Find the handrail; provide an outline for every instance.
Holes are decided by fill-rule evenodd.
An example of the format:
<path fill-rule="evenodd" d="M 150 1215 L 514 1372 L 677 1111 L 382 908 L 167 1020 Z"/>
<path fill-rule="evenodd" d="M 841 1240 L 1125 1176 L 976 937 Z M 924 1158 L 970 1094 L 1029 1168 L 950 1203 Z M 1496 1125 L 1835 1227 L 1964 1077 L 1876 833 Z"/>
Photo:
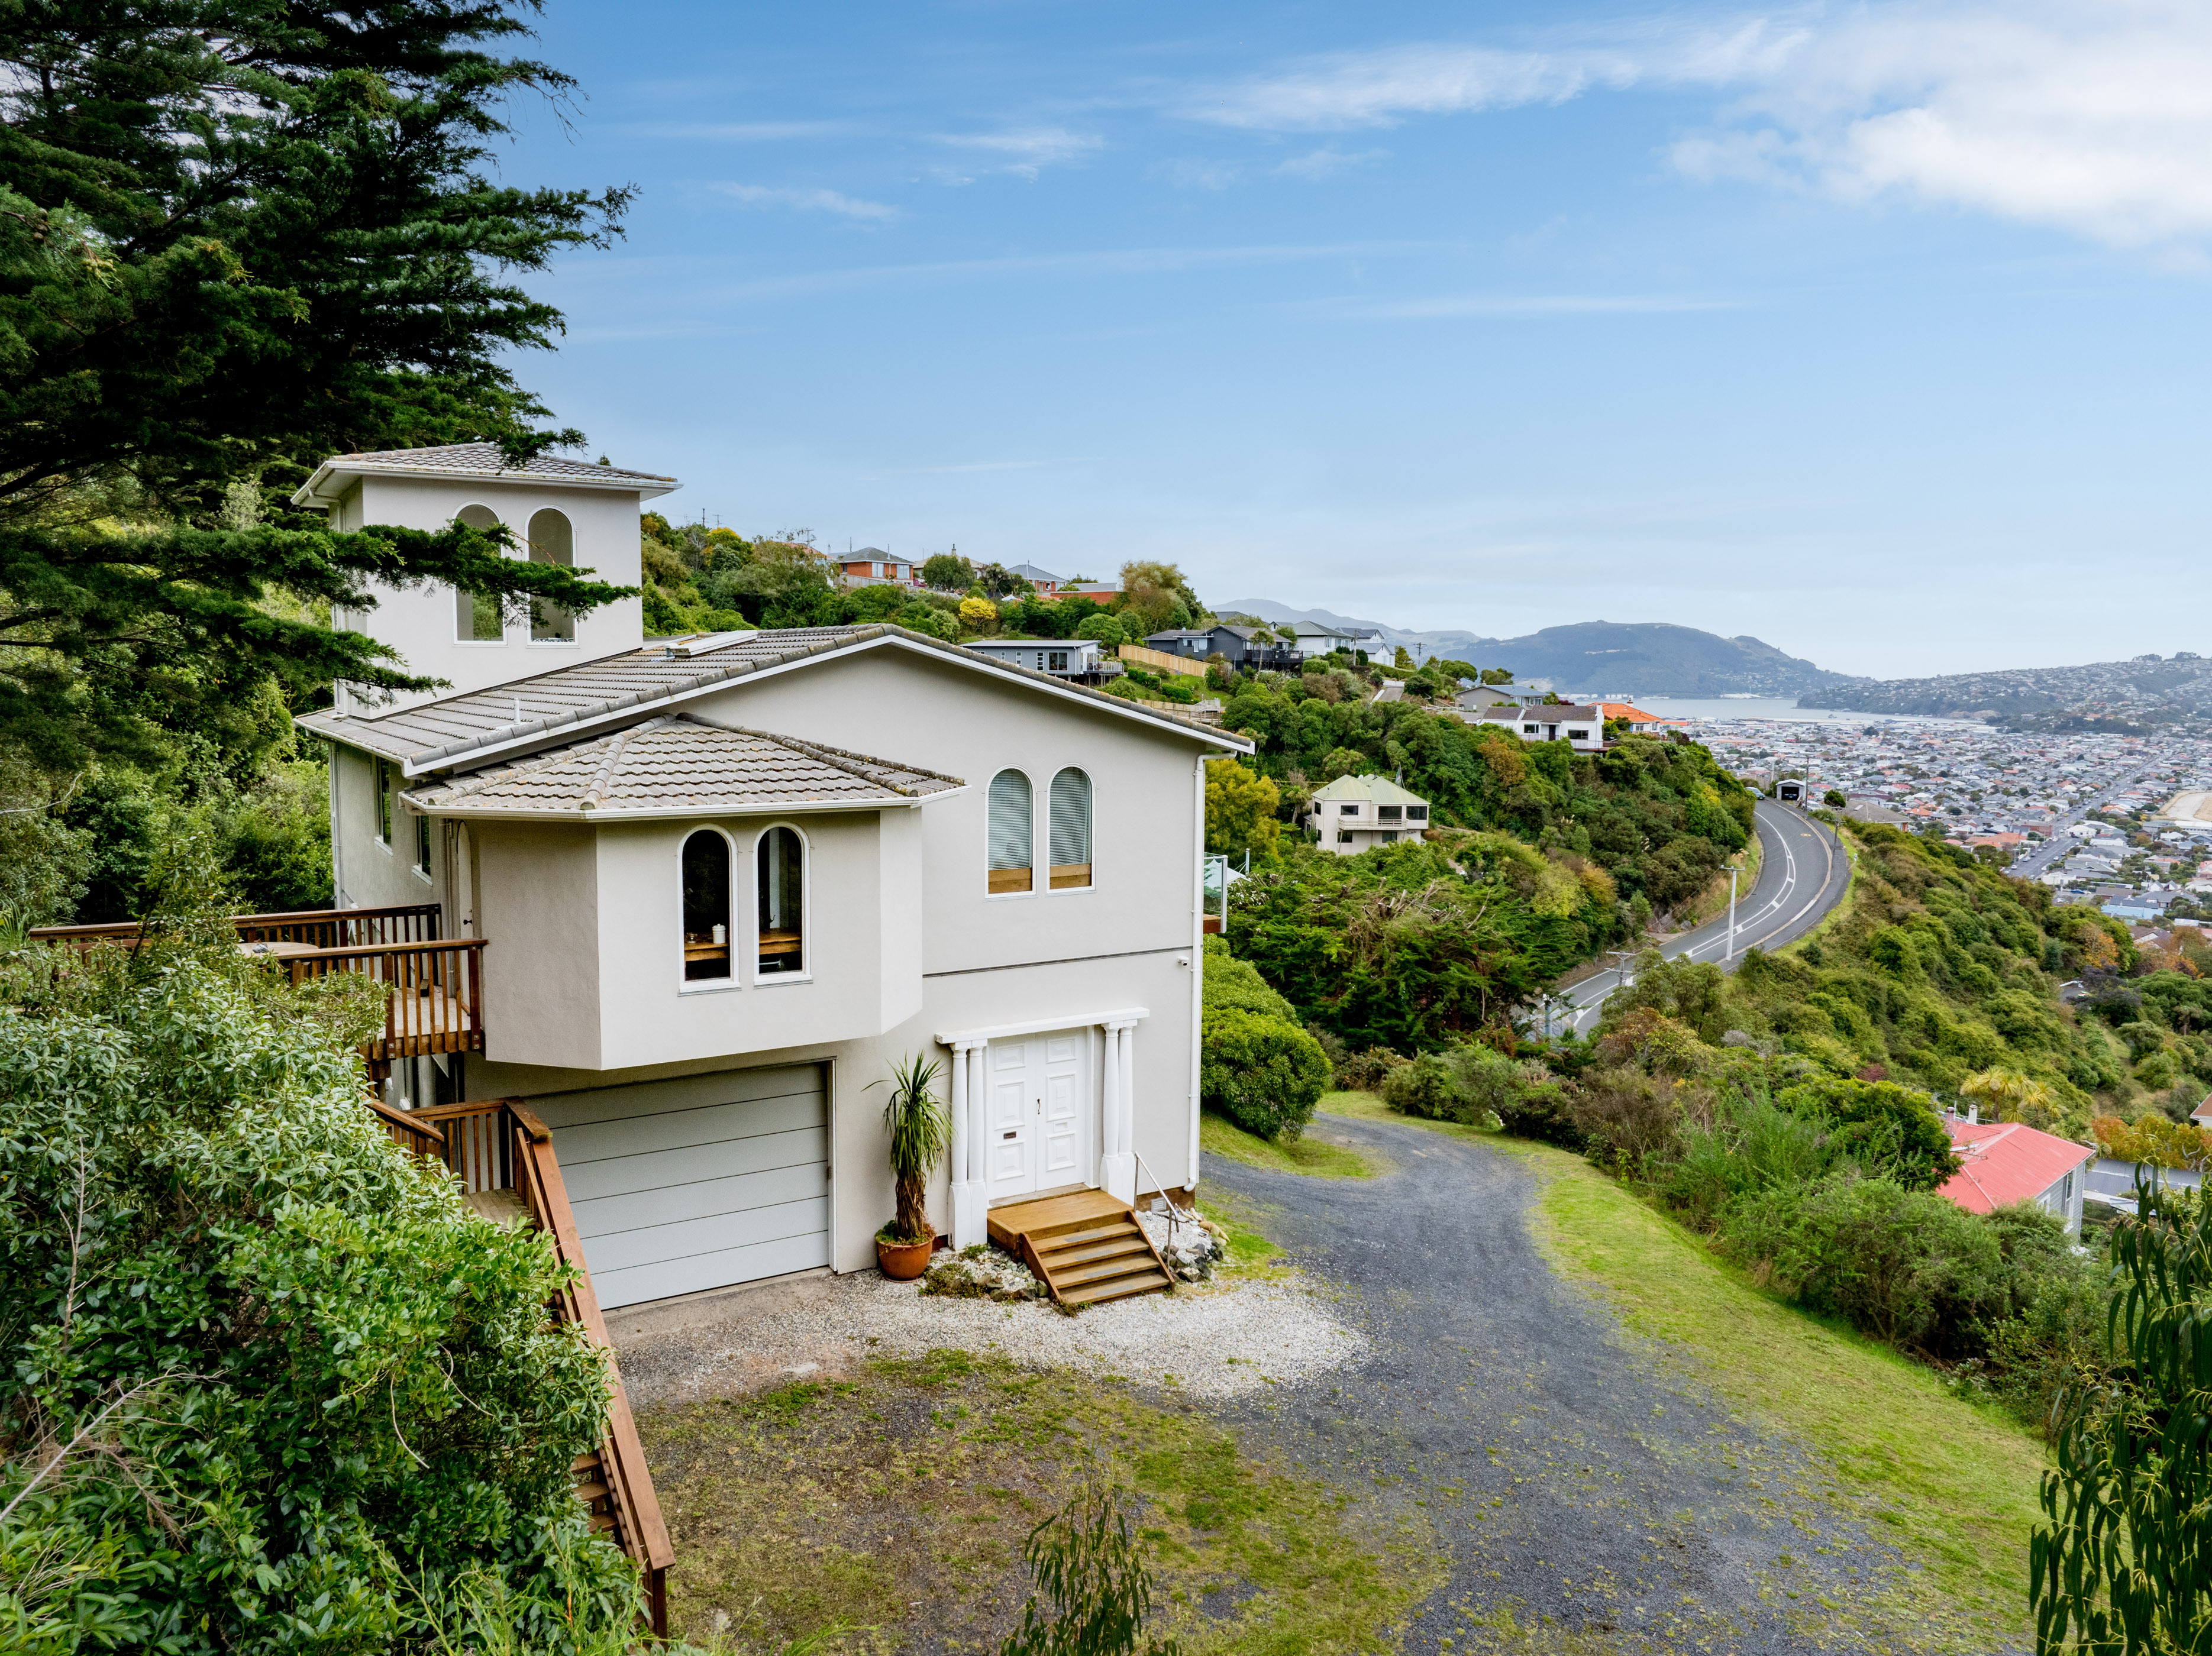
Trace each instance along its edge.
<path fill-rule="evenodd" d="M 396 1142 L 399 1142 L 399 1134 L 404 1132 L 421 1142 L 415 1145 L 402 1147 L 415 1149 L 418 1154 L 431 1153 L 422 1149 L 425 1145 L 434 1147 L 434 1152 L 442 1156 L 446 1144 L 446 1135 L 441 1129 L 427 1121 L 414 1118 L 410 1113 L 394 1109 L 384 1103 L 372 1092 L 364 1096 L 369 1109 L 386 1126 Z"/>
<path fill-rule="evenodd" d="M 1135 1151 L 1133 1146 L 1131 1153 L 1138 1172 L 1152 1177 L 1155 1192 L 1165 1202 L 1168 1210 L 1167 1216 L 1170 1227 L 1170 1242 L 1172 1247 L 1176 1239 L 1177 1225 L 1180 1222 L 1176 1203 L 1166 1196 L 1166 1186 L 1158 1181 L 1157 1174 L 1152 1173 L 1139 1153 Z"/>
<path fill-rule="evenodd" d="M 490 940 L 483 937 L 460 937 L 449 939 L 319 947 L 272 957 L 286 961 L 304 961 L 344 957 L 412 955 L 444 950 L 481 950 Z"/>
<path fill-rule="evenodd" d="M 365 923 L 425 921 L 434 933 L 441 906 L 431 903 L 349 908 L 329 908 L 276 912 L 230 917 L 230 924 L 241 933 L 328 927 L 335 935 L 340 930 L 357 930 Z M 146 922 L 140 920 L 32 928 L 26 936 L 34 941 L 82 943 L 143 936 Z"/>

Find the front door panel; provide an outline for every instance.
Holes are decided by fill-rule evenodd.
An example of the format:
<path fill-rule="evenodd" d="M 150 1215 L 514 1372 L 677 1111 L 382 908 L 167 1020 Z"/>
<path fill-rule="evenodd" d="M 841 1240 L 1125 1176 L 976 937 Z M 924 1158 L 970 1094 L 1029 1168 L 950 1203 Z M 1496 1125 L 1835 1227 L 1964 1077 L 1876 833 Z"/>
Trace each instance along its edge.
<path fill-rule="evenodd" d="M 1039 1188 L 1035 1149 L 1038 1117 L 1037 1101 L 1031 1083 L 1030 1056 L 1033 1042 L 993 1043 L 988 1050 L 988 1121 L 989 1140 L 987 1163 L 989 1172 L 987 1200 L 1018 1195 Z"/>
<path fill-rule="evenodd" d="M 1082 1087 L 1084 1042 L 1073 1036 L 1059 1036 L 1030 1042 L 1033 1060 L 1041 1059 L 1042 1185 L 1046 1187 L 1089 1181 L 1092 1174 L 1086 1152 L 1086 1099 Z"/>

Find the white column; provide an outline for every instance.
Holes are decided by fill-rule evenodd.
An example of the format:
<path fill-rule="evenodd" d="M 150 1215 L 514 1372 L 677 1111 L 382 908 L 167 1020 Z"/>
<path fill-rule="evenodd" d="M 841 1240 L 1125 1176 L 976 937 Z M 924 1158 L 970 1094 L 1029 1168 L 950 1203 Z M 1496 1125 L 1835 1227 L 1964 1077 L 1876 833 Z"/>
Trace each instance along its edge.
<path fill-rule="evenodd" d="M 983 1178 L 984 1154 L 981 1141 L 976 1069 L 980 1043 L 958 1043 L 952 1047 L 951 1081 L 952 1142 L 951 1194 L 952 1208 L 951 1240 L 956 1250 L 986 1241 L 988 1201 Z"/>
<path fill-rule="evenodd" d="M 1100 1185 L 1109 1195 L 1133 1204 L 1136 1194 L 1136 1168 L 1133 1149 L 1133 1028 L 1125 1022 L 1103 1025 L 1105 1032 L 1102 1120 L 1103 1152 L 1100 1160 Z"/>

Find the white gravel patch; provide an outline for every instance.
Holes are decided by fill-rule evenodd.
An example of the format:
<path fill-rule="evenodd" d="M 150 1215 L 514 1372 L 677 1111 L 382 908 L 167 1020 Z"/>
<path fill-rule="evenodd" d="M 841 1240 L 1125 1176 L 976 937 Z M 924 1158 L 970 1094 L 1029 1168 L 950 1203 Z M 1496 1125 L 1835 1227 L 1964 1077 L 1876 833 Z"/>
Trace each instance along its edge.
<path fill-rule="evenodd" d="M 1012 1305 L 920 1295 L 915 1283 L 892 1282 L 872 1272 L 794 1284 L 795 1292 L 732 1300 L 679 1322 L 653 1317 L 625 1327 L 619 1314 L 610 1319 L 627 1388 L 636 1406 L 746 1392 L 801 1379 L 834 1379 L 875 1356 L 917 1356 L 939 1347 L 998 1356 L 1028 1368 L 1069 1368 L 1211 1398 L 1227 1398 L 1299 1383 L 1360 1361 L 1366 1338 L 1333 1315 L 1318 1293 L 1296 1279 L 1144 1295 L 1090 1307 L 1070 1318 L 1045 1301 Z"/>

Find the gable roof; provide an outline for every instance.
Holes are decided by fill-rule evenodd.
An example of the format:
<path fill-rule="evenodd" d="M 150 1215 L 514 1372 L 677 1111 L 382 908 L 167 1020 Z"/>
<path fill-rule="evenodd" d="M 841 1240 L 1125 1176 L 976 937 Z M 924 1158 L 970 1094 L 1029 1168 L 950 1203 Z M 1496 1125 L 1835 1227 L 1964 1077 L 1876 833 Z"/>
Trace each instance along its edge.
<path fill-rule="evenodd" d="M 1972 1122 L 1952 1117 L 1945 1121 L 1954 1149 L 1961 1157 L 1960 1167 L 1938 1192 L 1968 1211 L 1987 1213 L 2007 1204 L 2039 1198 L 2073 1169 L 2094 1157 L 2095 1151 L 2020 1123 Z"/>
<path fill-rule="evenodd" d="M 1643 711 L 1628 703 L 1607 701 L 1594 704 L 1607 719 L 1626 719 L 1632 723 L 1660 723 L 1659 717 Z"/>
<path fill-rule="evenodd" d="M 326 709 L 295 720 L 303 729 L 380 757 L 398 761 L 408 775 L 479 767 L 493 758 L 607 733 L 615 726 L 678 709 L 688 701 L 741 682 L 873 647 L 913 650 L 980 673 L 1005 676 L 1052 696 L 1077 699 L 1118 717 L 1137 719 L 1232 752 L 1251 752 L 1250 740 L 1170 713 L 889 625 L 763 630 L 660 643 L 386 713 L 347 715 Z"/>
<path fill-rule="evenodd" d="M 650 498 L 670 493 L 680 486 L 674 477 L 539 454 L 518 465 L 510 464 L 496 444 L 480 442 L 411 449 L 350 453 L 327 458 L 289 500 L 295 507 L 332 503 L 347 488 L 343 479 L 362 475 L 428 477 L 477 481 L 535 482 L 620 489 Z"/>
<path fill-rule="evenodd" d="M 444 816 L 539 818 L 656 817 L 897 805 L 958 792 L 966 785 L 956 777 L 770 733 L 714 725 L 681 715 L 662 716 L 598 738 L 431 780 L 402 796 L 418 809 Z"/>
<path fill-rule="evenodd" d="M 1407 791 L 1392 779 L 1377 774 L 1339 777 L 1316 790 L 1311 797 L 1315 802 L 1366 801 L 1382 804 L 1407 804 L 1422 805 L 1429 803 L 1422 797 Z"/>

